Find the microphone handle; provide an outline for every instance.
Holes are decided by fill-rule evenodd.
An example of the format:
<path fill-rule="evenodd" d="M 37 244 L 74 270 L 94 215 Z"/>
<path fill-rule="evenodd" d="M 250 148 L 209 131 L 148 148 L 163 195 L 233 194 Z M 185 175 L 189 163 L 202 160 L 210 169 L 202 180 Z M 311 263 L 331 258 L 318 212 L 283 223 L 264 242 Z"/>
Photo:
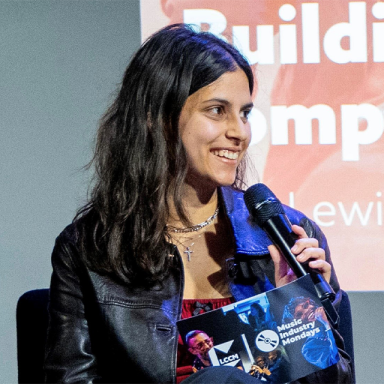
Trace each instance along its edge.
<path fill-rule="evenodd" d="M 305 276 L 305 275 L 309 273 L 305 270 L 303 265 L 296 260 L 296 256 L 291 252 L 291 249 L 294 245 L 297 238 L 296 234 L 292 230 L 285 216 L 281 214 L 272 217 L 263 224 L 263 228 L 270 238 L 273 243 L 275 244 L 282 254 L 290 267 L 298 278 Z"/>
<path fill-rule="evenodd" d="M 290 223 L 286 216 L 282 214 L 272 217 L 263 224 L 263 228 L 280 251 L 290 267 L 298 278 L 304 276 L 309 273 L 314 283 L 318 296 L 321 300 L 328 298 L 334 301 L 335 294 L 332 288 L 320 273 L 310 269 L 308 263 L 301 263 L 297 261 L 296 256 L 291 251 L 291 249 L 294 245 L 297 239 L 297 235 L 292 231 Z"/>
<path fill-rule="evenodd" d="M 335 298 L 335 294 L 333 289 L 320 273 L 309 269 L 308 263 L 301 263 L 296 260 L 296 256 L 291 251 L 291 249 L 294 245 L 297 239 L 297 235 L 292 231 L 290 223 L 287 217 L 283 214 L 279 214 L 264 222 L 262 226 L 264 230 L 283 255 L 288 264 L 298 278 L 305 276 L 309 273 L 313 282 L 318 296 L 321 301 L 329 320 L 335 328 L 338 328 L 339 320 L 339 316 L 332 303 Z"/>

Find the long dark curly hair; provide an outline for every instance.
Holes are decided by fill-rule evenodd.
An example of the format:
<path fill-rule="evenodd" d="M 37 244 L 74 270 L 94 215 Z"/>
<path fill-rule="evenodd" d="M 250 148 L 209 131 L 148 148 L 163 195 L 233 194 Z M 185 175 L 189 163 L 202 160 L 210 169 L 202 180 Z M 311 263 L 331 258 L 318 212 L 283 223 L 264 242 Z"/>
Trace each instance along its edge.
<path fill-rule="evenodd" d="M 184 24 L 176 24 L 164 28 L 150 37 L 135 54 L 126 70 L 117 96 L 101 120 L 93 158 L 90 164 L 95 171 L 88 203 L 78 211 L 75 220 L 88 217 L 90 220 L 78 220 L 87 223 L 84 231 L 79 232 L 84 255 L 91 268 L 101 273 L 111 274 L 121 282 L 148 285 L 163 280 L 168 268 L 170 250 L 165 229 L 169 214 L 168 200 L 172 198 L 179 216 L 184 223 L 188 223 L 181 199 L 181 190 L 188 170 L 186 156 L 178 131 L 178 122 L 182 108 L 190 95 L 213 82 L 226 72 L 241 68 L 249 79 L 249 90 L 252 95 L 254 85 L 253 74 L 249 64 L 233 46 L 209 33 L 199 32 Z M 241 188 L 243 170 L 239 166 L 235 187 Z"/>

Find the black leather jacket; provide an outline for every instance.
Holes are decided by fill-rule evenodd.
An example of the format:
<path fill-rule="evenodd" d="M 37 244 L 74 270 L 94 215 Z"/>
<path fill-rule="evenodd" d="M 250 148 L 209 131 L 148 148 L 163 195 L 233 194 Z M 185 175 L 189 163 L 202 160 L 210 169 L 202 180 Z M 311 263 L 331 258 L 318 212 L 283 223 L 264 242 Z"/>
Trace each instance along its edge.
<path fill-rule="evenodd" d="M 162 284 L 146 290 L 130 288 L 115 281 L 111 277 L 98 274 L 87 268 L 79 255 L 77 227 L 75 223 L 70 225 L 58 236 L 52 256 L 53 270 L 50 293 L 50 322 L 46 350 L 45 370 L 47 382 L 80 383 L 108 382 L 143 383 L 175 383 L 176 359 L 178 337 L 176 322 L 181 316 L 184 282 L 182 261 L 175 247 L 174 262 L 168 277 Z M 221 199 L 232 227 L 236 246 L 235 258 L 227 261 L 228 282 L 232 294 L 237 301 L 271 289 L 274 282 L 274 267 L 266 247 L 271 243 L 262 230 L 248 220 L 248 213 L 243 201 L 243 193 L 229 188 L 221 188 Z M 338 364 L 300 380 L 306 383 L 352 383 L 348 356 L 343 350 L 343 342 L 338 333 L 334 331 L 341 357 Z M 321 247 L 325 249 L 327 260 L 331 262 L 326 239 L 318 227 L 298 211 L 285 207 L 288 216 L 292 223 L 302 225 L 309 236 L 317 238 Z M 333 272 L 331 283 L 337 295 L 335 303 L 336 308 L 341 295 L 336 277 Z"/>

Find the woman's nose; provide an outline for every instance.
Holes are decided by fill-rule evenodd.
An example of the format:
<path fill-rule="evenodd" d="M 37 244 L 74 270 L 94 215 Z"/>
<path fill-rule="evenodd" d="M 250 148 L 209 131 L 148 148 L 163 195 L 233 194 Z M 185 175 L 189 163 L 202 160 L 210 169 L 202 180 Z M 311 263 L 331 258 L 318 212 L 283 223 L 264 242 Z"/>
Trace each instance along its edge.
<path fill-rule="evenodd" d="M 228 125 L 226 135 L 229 139 L 236 140 L 240 142 L 245 141 L 250 141 L 250 136 L 251 134 L 249 122 L 244 122 L 241 117 L 237 116 L 238 117 L 233 117 L 228 123 Z"/>

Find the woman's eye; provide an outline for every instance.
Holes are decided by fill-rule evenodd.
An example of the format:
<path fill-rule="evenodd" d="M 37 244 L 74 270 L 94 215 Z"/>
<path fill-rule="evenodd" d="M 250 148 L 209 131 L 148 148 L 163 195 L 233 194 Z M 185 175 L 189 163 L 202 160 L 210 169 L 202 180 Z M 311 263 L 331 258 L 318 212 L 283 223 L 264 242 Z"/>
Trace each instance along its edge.
<path fill-rule="evenodd" d="M 222 107 L 218 106 L 216 107 L 214 107 L 210 109 L 211 112 L 216 115 L 220 115 L 224 113 L 222 112 L 224 112 Z"/>
<path fill-rule="evenodd" d="M 251 112 L 251 108 L 250 110 L 243 110 L 241 113 L 241 118 L 246 121 L 248 121 L 249 116 Z"/>

